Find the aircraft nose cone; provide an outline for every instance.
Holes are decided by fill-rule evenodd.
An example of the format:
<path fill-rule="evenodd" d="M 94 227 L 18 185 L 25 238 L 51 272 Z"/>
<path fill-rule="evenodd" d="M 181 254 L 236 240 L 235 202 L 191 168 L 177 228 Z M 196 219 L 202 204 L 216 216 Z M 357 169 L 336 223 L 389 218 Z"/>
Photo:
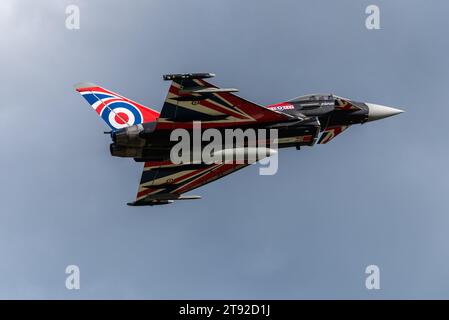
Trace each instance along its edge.
<path fill-rule="evenodd" d="M 381 119 L 399 114 L 405 112 L 402 110 L 390 107 L 374 104 L 369 103 L 365 103 L 368 107 L 368 121 L 373 121 Z"/>

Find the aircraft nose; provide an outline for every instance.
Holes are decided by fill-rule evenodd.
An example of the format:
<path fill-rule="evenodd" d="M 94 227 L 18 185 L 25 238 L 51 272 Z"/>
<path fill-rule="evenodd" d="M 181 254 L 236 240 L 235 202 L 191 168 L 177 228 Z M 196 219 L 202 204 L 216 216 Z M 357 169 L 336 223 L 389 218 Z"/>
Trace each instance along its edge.
<path fill-rule="evenodd" d="M 399 114 L 405 112 L 402 110 L 390 107 L 374 104 L 369 103 L 365 103 L 368 107 L 368 121 L 373 121 L 381 119 Z"/>

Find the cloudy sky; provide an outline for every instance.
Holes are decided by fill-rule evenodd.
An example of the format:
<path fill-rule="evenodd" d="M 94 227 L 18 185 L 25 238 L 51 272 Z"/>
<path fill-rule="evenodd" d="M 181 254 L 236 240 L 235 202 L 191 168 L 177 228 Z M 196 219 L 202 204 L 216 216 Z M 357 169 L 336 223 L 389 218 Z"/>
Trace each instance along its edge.
<path fill-rule="evenodd" d="M 0 298 L 193 298 L 285 299 L 318 298 L 449 298 L 449 173 L 447 89 L 449 82 L 448 1 L 372 0 L 270 1 L 266 0 L 118 1 L 101 0 L 41 1 L 1 0 L 0 5 L 0 120 L 2 124 L 0 168 Z M 101 133 L 108 128 L 73 89 L 74 82 L 92 81 L 160 111 L 169 84 L 161 79 L 162 74 L 177 72 L 215 72 L 214 84 L 239 88 L 242 96 L 262 104 L 274 103 L 308 93 L 323 92 L 404 109 L 406 113 L 386 120 L 353 127 L 327 145 L 280 152 L 279 172 L 273 176 L 260 176 L 256 165 L 195 191 L 203 200 L 179 202 L 168 206 L 134 208 L 125 206 L 135 195 L 142 165 L 128 159 L 112 158 L 109 154 L 110 137 Z M 65 266 L 75 264 L 81 269 L 81 290 L 66 290 Z M 365 267 L 372 264 L 379 265 L 381 290 L 365 289 Z M 80 30 L 67 30 L 65 9 L 68 4 L 80 6 Z M 368 30 L 365 26 L 367 5 L 379 5 L 381 30 Z"/>

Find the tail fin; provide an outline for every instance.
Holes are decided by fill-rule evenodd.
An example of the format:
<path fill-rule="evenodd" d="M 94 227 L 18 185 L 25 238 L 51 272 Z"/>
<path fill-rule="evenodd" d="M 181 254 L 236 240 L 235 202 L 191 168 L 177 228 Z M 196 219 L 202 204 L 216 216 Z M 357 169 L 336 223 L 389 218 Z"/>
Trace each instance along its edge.
<path fill-rule="evenodd" d="M 114 130 L 142 123 L 154 121 L 159 118 L 159 112 L 153 110 L 113 92 L 92 83 L 80 83 L 75 85 L 75 89 L 81 94 L 94 109 L 97 113 L 108 125 L 113 130 Z"/>

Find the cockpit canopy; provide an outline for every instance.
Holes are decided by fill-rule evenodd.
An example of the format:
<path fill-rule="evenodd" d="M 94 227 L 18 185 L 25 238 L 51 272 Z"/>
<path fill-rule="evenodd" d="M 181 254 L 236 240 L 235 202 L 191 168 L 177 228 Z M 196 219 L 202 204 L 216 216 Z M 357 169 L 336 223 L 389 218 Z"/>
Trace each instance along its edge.
<path fill-rule="evenodd" d="M 306 115 L 321 115 L 333 111 L 336 104 L 336 97 L 331 94 L 309 94 L 311 95 L 306 95 L 298 97 L 288 101 L 290 103 L 292 103 L 295 107 L 295 109 Z"/>
<path fill-rule="evenodd" d="M 308 94 L 310 95 L 305 95 L 297 97 L 291 100 L 288 101 L 292 103 L 298 102 L 299 103 L 305 102 L 316 101 L 318 102 L 321 101 L 333 101 L 335 100 L 335 96 L 331 94 Z"/>

